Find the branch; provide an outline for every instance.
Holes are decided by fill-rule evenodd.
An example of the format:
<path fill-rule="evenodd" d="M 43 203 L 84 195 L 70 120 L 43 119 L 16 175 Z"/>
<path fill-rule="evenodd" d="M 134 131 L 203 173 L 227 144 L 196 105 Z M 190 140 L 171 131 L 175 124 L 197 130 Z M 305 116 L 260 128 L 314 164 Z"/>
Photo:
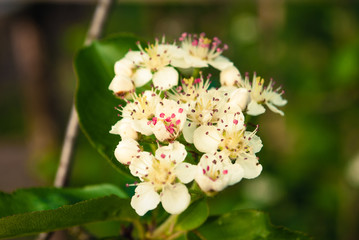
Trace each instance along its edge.
<path fill-rule="evenodd" d="M 54 186 L 58 187 L 62 187 L 66 185 L 69 177 L 74 152 L 74 148 L 77 137 L 78 131 L 78 118 L 75 106 L 73 103 L 69 121 L 67 127 L 62 149 L 60 161 L 59 165 L 54 182 Z M 105 20 L 107 17 L 112 0 L 99 0 L 88 32 L 85 41 L 85 45 L 91 44 L 93 40 L 98 39 L 102 31 Z"/>

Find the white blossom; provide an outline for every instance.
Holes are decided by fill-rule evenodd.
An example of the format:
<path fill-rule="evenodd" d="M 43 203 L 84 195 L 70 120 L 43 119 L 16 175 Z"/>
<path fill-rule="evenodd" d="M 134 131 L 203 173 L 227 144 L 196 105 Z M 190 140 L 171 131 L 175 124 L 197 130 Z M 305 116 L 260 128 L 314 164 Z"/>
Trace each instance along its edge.
<path fill-rule="evenodd" d="M 209 125 L 213 124 L 217 122 L 219 118 L 219 116 L 223 114 L 224 109 L 223 109 L 226 104 L 226 98 L 221 95 L 223 94 L 216 90 L 210 91 L 212 90 L 207 90 L 199 93 L 194 101 L 190 101 L 187 105 L 188 109 L 187 113 L 187 117 L 188 121 L 185 123 L 183 132 L 185 138 L 188 143 L 193 143 L 193 135 L 195 130 L 200 126 L 205 125 Z"/>
<path fill-rule="evenodd" d="M 260 151 L 262 147 L 262 143 L 259 137 L 255 135 L 257 129 L 252 132 L 246 131 L 244 124 L 244 117 L 242 113 L 236 113 L 234 114 L 227 114 L 222 117 L 216 126 L 201 126 L 197 129 L 195 131 L 193 138 L 194 146 L 200 151 L 206 153 L 214 153 L 218 151 L 221 151 L 223 155 L 227 156 L 233 161 L 241 165 L 244 171 L 244 178 L 254 178 L 258 176 L 262 169 L 255 154 Z"/>
<path fill-rule="evenodd" d="M 178 86 L 177 88 L 173 89 L 172 88 L 172 92 L 168 93 L 169 99 L 176 100 L 174 101 L 179 101 L 182 103 L 186 103 L 190 105 L 191 103 L 196 101 L 196 99 L 208 90 L 210 83 L 208 80 L 204 81 L 202 77 L 198 78 L 194 78 L 192 77 L 190 78 L 183 78 L 181 82 L 183 86 Z"/>
<path fill-rule="evenodd" d="M 187 154 L 184 145 L 176 141 L 167 146 L 159 147 L 156 151 L 154 157 L 151 153 L 145 152 L 141 152 L 135 157 L 133 159 L 130 166 L 130 170 L 133 175 L 139 177 L 141 181 L 135 189 L 135 194 L 132 198 L 131 205 L 139 215 L 143 215 L 148 211 L 154 209 L 160 201 L 164 209 L 171 214 L 178 214 L 184 211 L 188 206 L 190 202 L 190 195 L 185 184 L 190 182 L 194 179 L 196 172 L 196 166 L 183 162 Z"/>
<path fill-rule="evenodd" d="M 276 106 L 284 106 L 287 102 L 287 100 L 283 99 L 281 95 L 285 92 L 281 88 L 273 89 L 274 84 L 271 79 L 268 86 L 264 86 L 264 79 L 258 77 L 254 74 L 252 82 L 249 81 L 248 75 L 246 75 L 245 79 L 239 84 L 250 91 L 250 97 L 251 99 L 247 107 L 247 114 L 255 116 L 261 114 L 265 112 L 264 104 L 272 111 L 281 115 L 284 115 L 283 111 L 279 110 Z"/>
<path fill-rule="evenodd" d="M 153 133 L 159 141 L 167 141 L 167 142 L 175 140 L 179 135 L 181 133 L 186 120 L 186 114 L 187 112 L 184 105 L 177 102 L 173 100 L 164 99 L 158 103 L 155 111 L 155 115 L 149 123 L 152 129 Z"/>
<path fill-rule="evenodd" d="M 193 143 L 193 134 L 197 128 L 204 125 L 209 126 L 215 125 L 219 120 L 222 116 L 231 113 L 236 113 L 240 114 L 242 111 L 243 100 L 239 99 L 231 101 L 229 93 L 234 89 L 238 89 L 235 87 L 229 87 L 231 89 L 226 89 L 227 87 L 223 87 L 218 89 L 211 89 L 204 91 L 199 92 L 196 96 L 195 100 L 191 101 L 187 104 L 188 108 L 187 115 L 187 121 L 184 126 L 183 132 L 185 139 L 188 143 Z"/>
<path fill-rule="evenodd" d="M 163 44 L 160 44 L 157 39 L 155 44 L 149 44 L 147 48 L 143 49 L 139 43 L 137 44 L 140 51 L 133 51 L 134 64 L 136 65 L 137 69 L 133 80 L 134 80 L 136 86 L 142 86 L 152 79 L 153 83 L 155 87 L 161 90 L 165 90 L 169 89 L 178 84 L 178 79 L 179 75 L 177 71 L 171 66 L 171 59 L 180 55 L 179 50 L 173 45 L 161 43 Z"/>
<path fill-rule="evenodd" d="M 204 33 L 201 33 L 200 35 L 183 33 L 179 39 L 181 43 L 181 47 L 187 55 L 183 58 L 174 60 L 172 64 L 177 67 L 186 68 L 194 67 L 196 68 L 207 67 L 210 65 L 217 69 L 222 70 L 234 64 L 226 58 L 221 56 L 222 52 L 228 48 L 227 44 L 221 47 L 221 42 L 216 36 L 212 39 L 206 38 Z"/>
<path fill-rule="evenodd" d="M 238 182 L 242 179 L 243 175 L 243 170 L 241 165 L 235 163 L 231 163 L 227 156 L 219 153 L 212 154 L 205 154 L 202 156 L 198 165 L 198 172 L 196 175 L 195 180 L 201 189 L 205 192 L 217 192 L 222 190 L 228 186 L 232 185 Z"/>
<path fill-rule="evenodd" d="M 152 128 L 149 124 L 149 121 L 151 121 L 155 115 L 155 111 L 157 106 L 160 101 L 160 98 L 155 91 L 146 91 L 142 94 L 133 94 L 132 98 L 132 102 L 128 102 L 126 106 L 122 110 L 122 117 L 125 118 L 130 119 L 130 123 L 135 131 L 139 132 L 147 136 L 152 134 Z"/>

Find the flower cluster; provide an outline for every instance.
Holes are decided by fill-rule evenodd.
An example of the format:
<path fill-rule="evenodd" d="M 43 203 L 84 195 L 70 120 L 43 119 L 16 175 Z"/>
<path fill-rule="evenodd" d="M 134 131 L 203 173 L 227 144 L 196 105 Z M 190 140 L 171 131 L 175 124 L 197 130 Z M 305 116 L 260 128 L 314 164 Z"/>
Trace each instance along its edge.
<path fill-rule="evenodd" d="M 112 128 L 110 133 L 121 135 L 121 140 L 115 150 L 115 157 L 120 163 L 127 165 L 132 175 L 139 179 L 130 204 L 140 216 L 155 208 L 160 203 L 169 214 L 179 214 L 187 208 L 192 200 L 188 187 L 199 189 L 208 195 L 212 195 L 231 185 L 238 183 L 242 178 L 249 179 L 255 178 L 263 171 L 256 155 L 262 148 L 262 141 L 257 135 L 258 126 L 254 125 L 250 130 L 246 122 L 246 115 L 258 115 L 265 112 L 265 105 L 274 112 L 283 115 L 282 111 L 277 108 L 287 103 L 282 97 L 283 91 L 279 88 L 275 88 L 272 80 L 266 86 L 263 79 L 254 75 L 252 81 L 247 74 L 243 77 L 231 61 L 221 55 L 228 47 L 217 38 L 209 39 L 203 34 L 198 35 L 183 33 L 179 39 L 179 45 L 166 43 L 163 39 L 147 46 L 144 50 L 138 42 L 138 51 L 130 51 L 115 64 L 115 76 L 109 87 L 115 95 L 126 99 L 127 104 L 119 109 L 121 118 Z M 210 76 L 205 78 L 196 70 L 209 67 L 219 70 L 220 88 L 211 88 Z M 135 93 L 138 87 L 146 87 L 142 93 Z M 193 74 L 188 77 L 188 71 Z"/>

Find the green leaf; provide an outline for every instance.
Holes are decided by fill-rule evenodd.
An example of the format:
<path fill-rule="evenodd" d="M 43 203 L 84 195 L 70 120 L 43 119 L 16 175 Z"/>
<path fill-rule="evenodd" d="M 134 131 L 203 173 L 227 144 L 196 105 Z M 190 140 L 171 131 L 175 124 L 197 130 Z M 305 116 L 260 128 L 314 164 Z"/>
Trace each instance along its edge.
<path fill-rule="evenodd" d="M 67 228 L 73 226 L 99 221 L 112 220 L 129 220 L 139 218 L 130 206 L 128 196 L 115 186 L 105 184 L 105 185 L 92 186 L 83 188 L 66 189 L 48 188 L 25 189 L 16 191 L 12 194 L 0 193 L 0 212 L 2 217 L 0 219 L 0 238 L 9 238 L 33 234 Z"/>
<path fill-rule="evenodd" d="M 203 224 L 207 218 L 209 214 L 209 210 L 205 199 L 200 199 L 191 204 L 185 211 L 178 216 L 178 219 L 176 225 L 176 229 L 181 230 L 191 230 L 196 228 Z"/>
<path fill-rule="evenodd" d="M 223 191 L 216 195 L 212 197 L 208 198 L 208 204 L 210 211 L 210 216 L 217 215 L 219 215 L 233 211 L 240 203 L 241 205 L 241 201 L 240 200 L 239 202 L 242 185 L 240 184 L 236 184 L 238 185 L 228 187 Z"/>
<path fill-rule="evenodd" d="M 136 43 L 138 39 L 131 35 L 122 35 L 124 34 L 101 41 L 94 41 L 91 45 L 81 49 L 75 59 L 75 68 L 78 79 L 78 85 L 75 100 L 79 118 L 80 126 L 94 147 L 119 170 L 123 173 L 124 177 L 127 177 L 128 181 L 133 181 L 133 177 L 126 173 L 124 166 L 117 161 L 114 157 L 114 151 L 116 146 L 120 140 L 120 137 L 109 133 L 112 126 L 119 120 L 118 113 L 120 113 L 113 108 L 124 102 L 112 94 L 108 87 L 114 76 L 114 66 L 115 62 L 122 58 L 129 50 L 137 48 Z"/>
<path fill-rule="evenodd" d="M 201 240 L 215 240 L 219 239 L 224 240 L 253 240 L 251 239 L 260 240 L 309 240 L 311 238 L 302 233 L 296 232 L 280 227 L 276 227 L 271 224 L 266 213 L 254 210 L 240 210 L 217 217 L 210 218 L 207 222 L 194 232 Z"/>
<path fill-rule="evenodd" d="M 69 188 L 65 189 L 53 188 L 37 188 L 21 189 L 9 194 L 8 193 L 0 192 L 0 217 L 29 212 L 53 209 L 57 208 L 63 205 L 74 204 L 81 201 L 99 197 L 107 196 L 113 194 L 121 198 L 128 198 L 127 194 L 115 186 L 108 184 L 103 184 L 101 185 L 89 186 L 82 188 Z"/>

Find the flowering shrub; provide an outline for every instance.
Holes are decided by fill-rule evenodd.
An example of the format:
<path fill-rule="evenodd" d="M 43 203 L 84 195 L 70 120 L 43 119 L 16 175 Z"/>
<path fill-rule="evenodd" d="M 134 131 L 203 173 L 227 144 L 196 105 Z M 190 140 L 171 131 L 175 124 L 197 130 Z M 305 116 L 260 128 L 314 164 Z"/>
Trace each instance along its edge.
<path fill-rule="evenodd" d="M 256 155 L 262 148 L 262 140 L 257 136 L 258 126 L 250 131 L 250 123 L 245 122 L 248 115 L 256 116 L 265 112 L 264 104 L 275 113 L 284 114 L 276 107 L 285 105 L 287 101 L 282 98 L 283 91 L 279 88 L 275 88 L 272 80 L 266 85 L 263 79 L 254 74 L 251 82 L 248 73 L 243 77 L 233 63 L 221 54 L 229 48 L 216 37 L 212 39 L 207 38 L 204 33 L 198 35 L 183 33 L 179 38 L 180 45 L 167 43 L 164 39 L 160 42 L 158 40 L 144 48 L 137 42 L 138 50 L 129 50 L 127 54 L 114 65 L 115 76 L 108 87 L 116 96 L 126 99 L 126 104 L 118 108 L 121 119 L 112 128 L 110 132 L 122 136 L 115 150 L 116 159 L 121 163 L 128 166 L 132 175 L 139 178 L 140 182 L 133 184 L 136 188 L 130 204 L 140 216 L 155 208 L 160 203 L 169 214 L 180 214 L 190 205 L 191 195 L 189 190 L 200 189 L 204 194 L 212 196 L 229 186 L 237 183 L 243 179 L 257 178 L 263 169 Z M 213 75 L 219 75 L 220 87 L 211 88 L 211 73 L 204 77 L 201 71 L 210 66 L 216 69 Z M 143 144 L 149 144 L 152 152 L 144 151 Z M 142 87 L 143 93 L 136 93 L 138 87 Z"/>

